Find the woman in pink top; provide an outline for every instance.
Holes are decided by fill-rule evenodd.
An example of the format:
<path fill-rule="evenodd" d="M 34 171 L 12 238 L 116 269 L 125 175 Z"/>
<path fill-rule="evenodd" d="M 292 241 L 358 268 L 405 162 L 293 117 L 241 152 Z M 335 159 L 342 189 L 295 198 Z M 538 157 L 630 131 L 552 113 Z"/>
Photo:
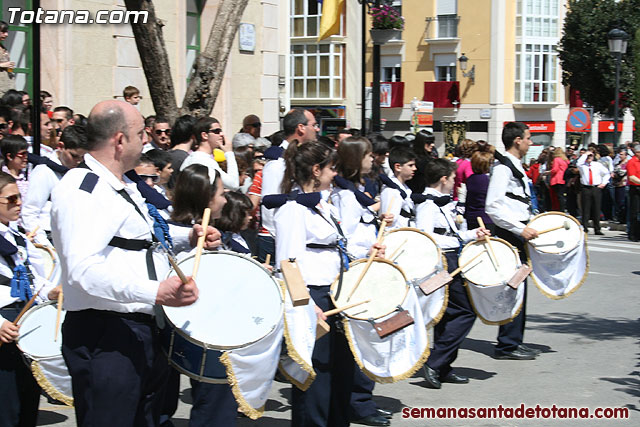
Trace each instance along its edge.
<path fill-rule="evenodd" d="M 458 190 L 460 186 L 466 182 L 467 178 L 473 174 L 473 172 L 470 159 L 473 153 L 478 150 L 478 145 L 475 141 L 468 139 L 464 139 L 456 148 L 456 154 L 460 157 L 456 160 L 457 166 L 453 194 L 454 200 L 458 200 Z"/>
<path fill-rule="evenodd" d="M 558 205 L 552 207 L 555 209 L 559 209 L 559 211 L 564 212 L 566 208 L 566 183 L 564 179 L 564 175 L 569 163 L 569 162 L 562 148 L 556 147 L 552 153 L 552 159 L 550 179 L 550 185 L 557 198 Z"/>

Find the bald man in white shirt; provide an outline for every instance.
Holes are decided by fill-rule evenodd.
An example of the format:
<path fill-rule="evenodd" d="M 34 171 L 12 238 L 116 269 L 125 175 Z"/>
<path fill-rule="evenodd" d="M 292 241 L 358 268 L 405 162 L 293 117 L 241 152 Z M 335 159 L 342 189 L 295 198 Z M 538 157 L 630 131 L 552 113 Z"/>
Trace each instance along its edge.
<path fill-rule="evenodd" d="M 154 305 L 183 306 L 193 304 L 198 299 L 198 289 L 192 278 L 184 285 L 176 275 L 161 281 L 157 277 L 165 277 L 169 267 L 166 257 L 153 246 L 153 221 L 135 184 L 124 175 L 138 163 L 146 135 L 143 119 L 135 107 L 122 101 L 105 101 L 96 105 L 89 116 L 87 130 L 88 138 L 85 162 L 65 175 L 52 193 L 52 234 L 61 260 L 64 306 L 67 312 L 63 326 L 62 352 L 71 375 L 77 424 L 81 426 L 156 426 L 158 422 L 168 364 L 160 349 L 159 337 L 154 316 Z M 209 226 L 206 246 L 214 247 L 220 244 L 219 233 Z M 188 236 L 192 245 L 203 230 L 198 224 Z"/>

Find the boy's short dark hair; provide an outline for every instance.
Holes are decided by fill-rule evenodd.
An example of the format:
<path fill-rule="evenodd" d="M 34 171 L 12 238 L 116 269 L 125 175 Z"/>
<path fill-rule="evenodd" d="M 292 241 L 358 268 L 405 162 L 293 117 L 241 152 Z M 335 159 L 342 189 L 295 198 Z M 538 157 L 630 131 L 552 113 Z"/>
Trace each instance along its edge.
<path fill-rule="evenodd" d="M 66 127 L 62 132 L 60 139 L 60 141 L 64 143 L 64 149 L 87 149 L 87 138 L 86 129 L 84 126 L 76 125 L 75 124 Z"/>
<path fill-rule="evenodd" d="M 140 93 L 139 89 L 134 86 L 126 86 L 123 91 L 123 96 L 125 99 L 128 98 L 132 97 L 132 96 L 140 94 Z"/>
<path fill-rule="evenodd" d="M 435 159 L 426 165 L 424 169 L 424 173 L 425 181 L 426 185 L 430 186 L 436 183 L 443 177 L 449 177 L 457 168 L 457 164 L 448 160 L 444 159 Z"/>
<path fill-rule="evenodd" d="M 161 171 L 165 168 L 167 164 L 171 163 L 171 155 L 167 151 L 158 149 L 153 149 L 148 151 L 143 154 L 146 158 L 150 160 L 159 171 Z"/>
<path fill-rule="evenodd" d="M 502 133 L 502 141 L 506 150 L 510 149 L 513 145 L 516 138 L 524 138 L 525 130 L 529 129 L 527 125 L 521 122 L 508 122 L 504 127 Z"/>
<path fill-rule="evenodd" d="M 409 148 L 400 146 L 392 149 L 389 153 L 388 162 L 389 160 L 389 166 L 395 175 L 395 165 L 398 164 L 403 165 L 406 163 L 416 159 L 416 154 Z"/>

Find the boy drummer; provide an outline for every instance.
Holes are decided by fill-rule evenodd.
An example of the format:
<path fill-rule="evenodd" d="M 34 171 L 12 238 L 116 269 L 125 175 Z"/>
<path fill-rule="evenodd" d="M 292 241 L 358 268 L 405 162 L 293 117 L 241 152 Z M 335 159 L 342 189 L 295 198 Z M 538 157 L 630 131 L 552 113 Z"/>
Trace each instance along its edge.
<path fill-rule="evenodd" d="M 523 242 L 536 238 L 538 234 L 536 230 L 526 225 L 531 217 L 531 192 L 528 179 L 521 164 L 522 159 L 526 154 L 531 144 L 529 128 L 523 123 L 519 122 L 510 122 L 503 127 L 502 140 L 506 151 L 505 155 L 495 152 L 496 161 L 491 174 L 486 201 L 485 210 L 496 226 L 495 235 L 509 242 L 517 248 L 522 262 L 526 264 L 527 258 Z M 530 360 L 535 358 L 539 352 L 522 345 L 526 314 L 526 287 L 525 289 L 523 307 L 519 314 L 510 323 L 500 326 L 494 358 L 499 359 Z"/>

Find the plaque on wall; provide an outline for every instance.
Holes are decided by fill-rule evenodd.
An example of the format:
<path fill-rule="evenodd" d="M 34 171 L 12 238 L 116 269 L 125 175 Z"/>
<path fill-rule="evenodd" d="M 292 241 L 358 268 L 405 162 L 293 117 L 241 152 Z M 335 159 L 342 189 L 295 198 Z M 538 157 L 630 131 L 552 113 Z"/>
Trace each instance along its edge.
<path fill-rule="evenodd" d="M 241 23 L 238 28 L 239 46 L 239 50 L 245 52 L 255 52 L 256 36 L 255 28 L 254 24 L 246 23 Z"/>

